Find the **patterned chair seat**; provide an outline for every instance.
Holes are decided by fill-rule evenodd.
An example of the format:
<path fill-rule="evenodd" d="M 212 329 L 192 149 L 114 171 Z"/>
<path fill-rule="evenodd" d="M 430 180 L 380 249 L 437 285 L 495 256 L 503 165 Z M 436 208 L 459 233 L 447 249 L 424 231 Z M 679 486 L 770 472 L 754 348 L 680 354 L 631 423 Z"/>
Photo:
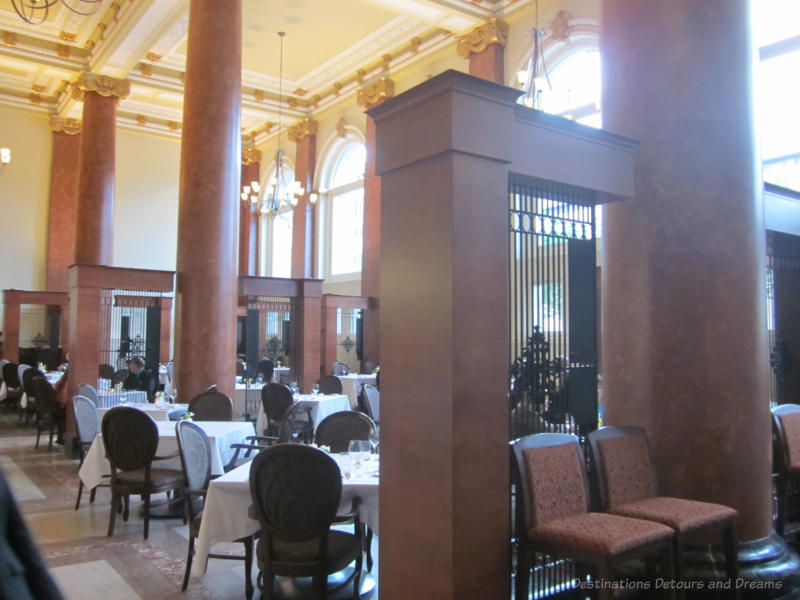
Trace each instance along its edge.
<path fill-rule="evenodd" d="M 737 511 L 729 507 L 719 504 L 669 497 L 658 496 L 613 507 L 609 512 L 618 515 L 657 522 L 682 532 L 687 532 L 711 525 L 725 519 L 733 519 L 737 517 Z"/>
<path fill-rule="evenodd" d="M 180 471 L 168 469 L 151 468 L 150 473 L 150 482 L 153 488 L 177 489 L 183 485 L 183 478 Z M 131 471 L 120 471 L 117 477 L 117 482 L 124 485 L 139 484 L 143 484 L 146 480 L 145 469 L 138 469 Z"/>

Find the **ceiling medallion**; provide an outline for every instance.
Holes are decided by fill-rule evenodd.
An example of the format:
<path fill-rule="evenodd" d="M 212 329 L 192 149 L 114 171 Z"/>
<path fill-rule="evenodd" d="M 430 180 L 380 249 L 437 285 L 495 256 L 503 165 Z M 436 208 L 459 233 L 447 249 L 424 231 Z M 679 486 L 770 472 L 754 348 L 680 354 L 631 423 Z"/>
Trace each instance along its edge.
<path fill-rule="evenodd" d="M 11 0 L 12 5 L 17 14 L 25 21 L 31 24 L 39 24 L 47 20 L 50 8 L 60 4 L 72 12 L 82 16 L 87 16 L 95 14 L 102 5 L 103 0 Z"/>

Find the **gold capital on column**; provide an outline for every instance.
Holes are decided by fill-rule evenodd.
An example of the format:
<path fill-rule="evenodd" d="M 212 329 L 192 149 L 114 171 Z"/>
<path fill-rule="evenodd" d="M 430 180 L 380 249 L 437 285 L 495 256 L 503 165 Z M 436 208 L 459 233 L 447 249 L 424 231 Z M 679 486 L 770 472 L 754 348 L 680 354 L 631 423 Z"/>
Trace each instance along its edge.
<path fill-rule="evenodd" d="M 357 90 L 357 103 L 364 108 L 370 108 L 375 106 L 394 95 L 394 84 L 393 80 L 387 77 L 380 77 L 380 78 L 365 86 Z"/>
<path fill-rule="evenodd" d="M 76 135 L 81 133 L 82 129 L 82 121 L 74 118 L 67 118 L 56 116 L 51 116 L 50 121 L 50 130 L 54 132 L 62 132 L 71 135 Z"/>
<path fill-rule="evenodd" d="M 466 59 L 473 53 L 481 53 L 490 43 L 497 43 L 504 46 L 506 45 L 508 36 L 508 26 L 505 22 L 493 17 L 469 33 L 457 37 L 457 52 L 461 57 Z"/>
<path fill-rule="evenodd" d="M 262 156 L 261 151 L 254 147 L 246 147 L 242 149 L 242 157 L 241 162 L 243 166 L 248 166 L 257 162 L 260 162 Z"/>
<path fill-rule="evenodd" d="M 310 119 L 304 119 L 288 128 L 288 136 L 291 142 L 298 142 L 306 137 L 317 133 L 318 125 L 317 121 Z"/>
<path fill-rule="evenodd" d="M 120 79 L 93 73 L 86 71 L 82 71 L 78 80 L 73 87 L 73 96 L 77 99 L 82 99 L 85 92 L 95 92 L 104 97 L 112 96 L 123 99 L 129 95 L 130 91 L 130 81 L 126 79 Z"/>

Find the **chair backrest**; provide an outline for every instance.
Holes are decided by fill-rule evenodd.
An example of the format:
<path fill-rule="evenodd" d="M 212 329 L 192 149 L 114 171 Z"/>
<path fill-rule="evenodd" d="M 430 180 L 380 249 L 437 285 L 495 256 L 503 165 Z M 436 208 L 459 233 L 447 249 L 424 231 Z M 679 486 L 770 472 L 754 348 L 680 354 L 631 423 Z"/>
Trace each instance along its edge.
<path fill-rule="evenodd" d="M 347 452 L 350 440 L 369 440 L 376 432 L 376 425 L 370 417 L 360 412 L 351 410 L 338 412 L 328 415 L 318 424 L 314 438 L 317 445 L 329 446 L 332 453 Z"/>
<path fill-rule="evenodd" d="M 380 394 L 379 390 L 376 386 L 369 384 L 365 384 L 363 387 L 363 391 L 365 399 L 365 404 L 368 412 L 367 413 L 376 423 L 380 421 Z"/>
<path fill-rule="evenodd" d="M 6 384 L 7 388 L 21 388 L 21 383 L 18 376 L 18 365 L 12 362 L 8 362 L 2 366 L 3 378 Z"/>
<path fill-rule="evenodd" d="M 174 378 L 174 363 L 173 361 L 169 361 L 166 365 L 167 373 L 169 379 L 171 382 Z"/>
<path fill-rule="evenodd" d="M 199 421 L 232 421 L 234 416 L 232 402 L 231 398 L 224 394 L 215 390 L 210 390 L 202 393 L 191 400 L 188 407 L 188 411 L 194 414 L 193 419 Z"/>
<path fill-rule="evenodd" d="M 341 494 L 341 473 L 335 461 L 324 452 L 309 446 L 298 444 L 280 444 L 263 449 L 252 461 L 250 472 L 250 489 L 254 508 L 263 531 L 275 538 L 292 542 L 303 542 L 322 538 L 326 535 L 336 514 Z"/>
<path fill-rule="evenodd" d="M 24 364 L 19 364 L 17 367 L 17 376 L 20 383 L 20 387 L 24 387 L 24 383 L 23 376 L 25 371 L 31 368 L 30 365 Z"/>
<path fill-rule="evenodd" d="M 4 375 L 3 373 L 5 365 L 9 363 L 9 361 L 5 359 L 0 359 L 0 382 L 4 382 Z"/>
<path fill-rule="evenodd" d="M 31 384 L 33 395 L 36 399 L 36 409 L 41 417 L 51 417 L 56 405 L 55 391 L 53 387 L 44 376 L 37 376 L 32 379 Z"/>
<path fill-rule="evenodd" d="M 642 500 L 656 495 L 656 486 L 650 453 L 645 430 L 639 427 L 625 426 L 621 427 L 604 427 L 590 433 L 588 437 L 597 479 L 601 505 L 603 510 L 626 503 Z"/>
<path fill-rule="evenodd" d="M 120 369 L 116 371 L 112 370 L 109 376 L 103 378 L 110 380 L 112 387 L 117 385 L 119 383 L 123 383 L 128 376 L 130 372 L 127 368 L 125 369 Z"/>
<path fill-rule="evenodd" d="M 113 380 L 115 373 L 114 367 L 112 365 L 105 363 L 98 365 L 98 377 L 102 379 L 106 379 Z"/>
<path fill-rule="evenodd" d="M 773 453 L 775 470 L 780 473 L 786 473 L 790 468 L 800 466 L 800 404 L 783 404 L 771 409 L 775 444 Z"/>
<path fill-rule="evenodd" d="M 155 456 L 158 445 L 158 429 L 154 420 L 145 412 L 132 407 L 116 406 L 105 414 L 101 426 L 104 448 L 112 470 L 112 478 L 117 470 L 130 471 L 149 467 Z"/>
<path fill-rule="evenodd" d="M 91 399 L 81 395 L 76 395 L 73 399 L 73 407 L 77 433 L 81 444 L 91 444 L 94 440 L 99 432 L 99 418 L 97 409 L 95 404 Z"/>
<path fill-rule="evenodd" d="M 256 370 L 256 378 L 261 374 L 263 382 L 270 382 L 272 379 L 274 371 L 274 367 L 273 362 L 269 359 L 264 359 L 258 362 Z"/>
<path fill-rule="evenodd" d="M 82 383 L 78 385 L 76 391 L 77 395 L 79 395 L 89 399 L 97 405 L 98 401 L 98 393 L 95 387 L 89 384 Z"/>
<path fill-rule="evenodd" d="M 378 364 L 372 361 L 367 361 L 364 365 L 363 372 L 369 374 L 373 374 L 377 368 Z"/>
<path fill-rule="evenodd" d="M 511 447 L 515 466 L 514 470 L 519 492 L 517 500 L 517 515 L 525 522 L 525 532 L 556 519 L 582 514 L 588 511 L 590 497 L 583 456 L 577 437 L 570 434 L 554 433 L 542 433 L 524 437 L 513 441 Z"/>
<path fill-rule="evenodd" d="M 332 368 L 332 373 L 334 376 L 341 375 L 345 375 L 350 374 L 351 370 L 348 364 L 343 362 L 338 361 L 333 363 Z"/>
<path fill-rule="evenodd" d="M 212 458 L 210 442 L 205 432 L 196 424 L 187 420 L 180 420 L 176 426 L 176 434 L 181 460 L 182 469 L 187 489 L 198 491 L 207 491 L 211 475 L 211 464 Z M 190 500 L 187 504 L 190 520 L 195 518 L 195 504 Z"/>
<path fill-rule="evenodd" d="M 269 383 L 261 389 L 262 405 L 269 422 L 278 422 L 283 418 L 284 414 L 294 401 L 291 389 L 284 385 L 275 383 Z"/>
<path fill-rule="evenodd" d="M 324 376 L 318 382 L 319 392 L 323 394 L 342 394 L 342 384 L 340 379 L 336 376 Z"/>
<path fill-rule="evenodd" d="M 297 433 L 298 427 L 295 426 L 300 423 L 306 423 L 310 433 L 313 433 L 313 422 L 310 415 L 311 407 L 298 401 L 293 401 L 283 414 L 280 420 L 280 425 L 278 433 L 278 443 L 293 442 L 292 434 Z"/>
<path fill-rule="evenodd" d="M 36 397 L 36 395 L 33 383 L 35 378 L 44 378 L 44 374 L 36 368 L 30 367 L 22 371 L 21 383 L 22 381 L 22 389 L 31 399 Z"/>
<path fill-rule="evenodd" d="M 243 362 L 237 359 L 236 364 L 236 370 L 235 374 L 238 376 L 244 376 L 245 374 L 245 366 Z"/>

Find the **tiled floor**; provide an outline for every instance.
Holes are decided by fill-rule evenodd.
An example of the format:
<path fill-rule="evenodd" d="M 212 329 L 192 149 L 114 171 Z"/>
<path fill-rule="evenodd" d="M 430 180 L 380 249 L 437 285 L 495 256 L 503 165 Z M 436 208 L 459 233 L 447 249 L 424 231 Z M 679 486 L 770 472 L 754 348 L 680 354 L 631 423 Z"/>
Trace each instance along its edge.
<path fill-rule="evenodd" d="M 74 510 L 78 481 L 78 462 L 65 458 L 60 446 L 49 453 L 45 445 L 34 451 L 35 437 L 16 425 L 16 419 L 0 410 L 0 463 L 41 552 L 66 598 L 70 600 L 175 599 L 244 599 L 244 562 L 210 559 L 205 577 L 192 577 L 187 592 L 183 593 L 180 588 L 185 566 L 188 530 L 179 520 L 151 520 L 149 541 L 142 540 L 142 521 L 138 516 L 138 504 L 131 498 L 131 516 L 127 524 L 118 517 L 116 533 L 112 538 L 106 537 L 109 512 L 110 494 L 107 488 L 98 488 L 96 502 L 89 504 L 88 493 L 84 492 L 80 510 Z M 216 545 L 213 552 L 241 554 L 241 544 Z M 257 588 L 253 598 L 260 598 Z M 258 569 L 254 564 L 254 579 Z M 377 556 L 377 542 L 373 549 Z"/>

